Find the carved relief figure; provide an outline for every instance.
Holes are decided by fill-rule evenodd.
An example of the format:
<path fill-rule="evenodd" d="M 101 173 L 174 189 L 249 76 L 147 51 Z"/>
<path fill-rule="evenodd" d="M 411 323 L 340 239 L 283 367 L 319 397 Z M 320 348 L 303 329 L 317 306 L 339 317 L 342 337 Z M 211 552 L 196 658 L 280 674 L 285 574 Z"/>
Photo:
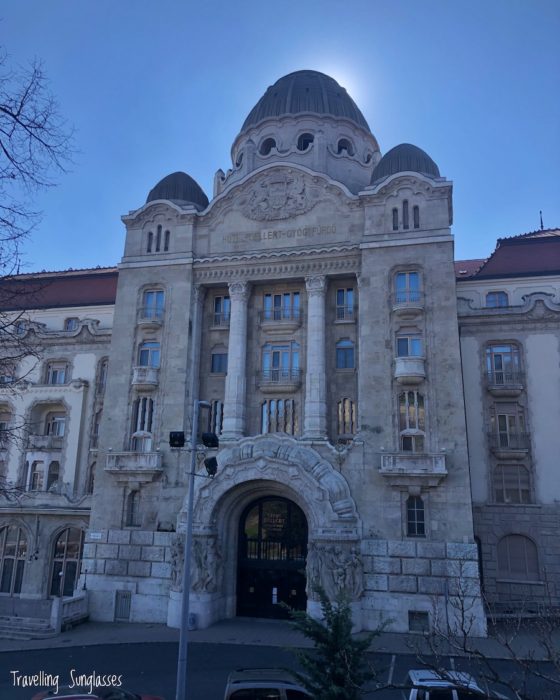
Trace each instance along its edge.
<path fill-rule="evenodd" d="M 174 590 L 180 590 L 182 586 L 183 571 L 184 563 L 184 542 L 182 534 L 176 534 L 173 538 L 171 544 L 171 588 Z"/>
<path fill-rule="evenodd" d="M 193 591 L 211 593 L 216 591 L 218 587 L 218 573 L 221 569 L 219 564 L 221 557 L 219 553 L 215 539 L 210 540 L 208 539 L 195 538 L 193 545 L 193 569 L 191 581 L 191 586 Z"/>

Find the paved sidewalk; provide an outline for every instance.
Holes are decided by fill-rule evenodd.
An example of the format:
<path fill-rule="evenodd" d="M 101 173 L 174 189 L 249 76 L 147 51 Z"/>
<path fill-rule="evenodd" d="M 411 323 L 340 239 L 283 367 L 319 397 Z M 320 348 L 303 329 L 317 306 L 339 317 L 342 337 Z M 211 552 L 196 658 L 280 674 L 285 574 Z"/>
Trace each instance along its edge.
<path fill-rule="evenodd" d="M 21 650 L 63 648 L 93 645 L 146 643 L 179 643 L 179 631 L 160 624 L 87 622 L 49 639 L 24 641 L 18 640 L 0 640 L 0 652 Z M 206 629 L 189 632 L 189 641 L 196 643 L 215 643 L 288 647 L 309 647 L 313 644 L 286 621 L 245 618 L 233 618 L 218 622 Z M 423 640 L 420 635 L 391 633 L 383 633 L 372 642 L 372 651 L 393 654 L 417 654 L 421 649 Z M 508 654 L 494 638 L 473 638 L 472 643 L 489 658 L 507 658 Z M 540 657 L 537 637 L 529 632 L 521 632 L 516 639 L 516 648 L 521 655 Z M 457 652 L 441 650 L 442 654 L 456 656 Z"/>

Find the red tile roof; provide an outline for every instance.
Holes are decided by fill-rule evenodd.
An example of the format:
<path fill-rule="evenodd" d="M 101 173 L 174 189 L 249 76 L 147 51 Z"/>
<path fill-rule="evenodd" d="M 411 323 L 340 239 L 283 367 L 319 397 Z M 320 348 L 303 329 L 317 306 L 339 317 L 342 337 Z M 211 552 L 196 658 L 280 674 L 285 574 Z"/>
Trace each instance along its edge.
<path fill-rule="evenodd" d="M 118 268 L 101 268 L 97 269 L 73 270 L 57 272 L 48 272 L 25 274 L 14 276 L 0 280 L 0 310 L 12 310 L 103 305 L 109 305 L 115 302 L 118 275 Z"/>
<path fill-rule="evenodd" d="M 555 274 L 560 274 L 560 229 L 549 229 L 511 237 L 498 239 L 496 249 L 474 276 L 477 279 L 507 277 L 540 276 Z"/>
<path fill-rule="evenodd" d="M 477 272 L 487 259 L 473 259 L 471 260 L 465 260 L 455 261 L 454 265 L 455 269 L 456 279 L 463 279 L 471 277 Z"/>

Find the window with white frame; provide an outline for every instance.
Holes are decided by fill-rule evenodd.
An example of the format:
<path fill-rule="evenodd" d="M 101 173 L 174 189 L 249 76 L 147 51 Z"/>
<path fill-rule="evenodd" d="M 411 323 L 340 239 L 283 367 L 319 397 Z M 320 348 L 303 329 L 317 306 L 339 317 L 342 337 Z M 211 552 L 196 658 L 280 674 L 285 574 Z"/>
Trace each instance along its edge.
<path fill-rule="evenodd" d="M 46 383 L 50 385 L 61 385 L 67 383 L 68 379 L 68 363 L 63 361 L 54 361 L 47 364 Z"/>
<path fill-rule="evenodd" d="M 231 302 L 229 296 L 215 296 L 213 302 L 213 326 L 225 326 L 229 325 L 231 309 Z"/>
<path fill-rule="evenodd" d="M 516 344 L 508 343 L 501 344 L 493 343 L 486 348 L 486 360 L 488 379 L 491 384 L 498 385 L 502 385 L 515 384 L 521 382 L 519 349 Z"/>
<path fill-rule="evenodd" d="M 493 405 L 491 416 L 491 432 L 493 440 L 493 444 L 499 448 L 510 449 L 528 449 L 528 436 L 526 432 L 524 412 L 523 408 L 519 404 L 501 403 Z"/>
<path fill-rule="evenodd" d="M 161 352 L 160 347 L 160 343 L 156 341 L 145 341 L 140 344 L 138 355 L 138 362 L 139 366 L 145 367 L 160 368 L 160 356 Z"/>
<path fill-rule="evenodd" d="M 532 581 L 540 579 L 538 561 L 538 555 L 537 548 L 534 542 L 526 536 L 518 534 L 511 534 L 504 537 L 497 544 L 498 578 L 517 580 Z"/>
<path fill-rule="evenodd" d="M 508 296 L 507 292 L 503 291 L 493 291 L 486 294 L 486 307 L 492 308 L 501 307 L 507 307 L 509 303 Z"/>
<path fill-rule="evenodd" d="M 395 302 L 401 304 L 420 302 L 420 274 L 416 271 L 403 271 L 396 273 L 394 278 L 395 292 Z"/>
<path fill-rule="evenodd" d="M 297 434 L 298 430 L 298 423 L 296 406 L 296 402 L 292 399 L 270 399 L 263 402 L 261 406 L 261 433 L 268 433 L 283 432 L 293 435 Z"/>
<path fill-rule="evenodd" d="M 263 346 L 262 357 L 262 362 L 263 380 L 267 382 L 280 382 L 293 380 L 299 378 L 300 368 L 300 345 L 294 341 L 283 343 L 268 343 Z"/>
<path fill-rule="evenodd" d="M 342 398 L 337 404 L 337 432 L 338 436 L 349 436 L 355 434 L 357 431 L 356 406 L 355 402 L 348 398 Z"/>
<path fill-rule="evenodd" d="M 142 316 L 147 319 L 160 320 L 163 318 L 164 308 L 164 302 L 165 298 L 164 291 L 159 289 L 148 289 L 144 291 L 142 299 Z"/>
<path fill-rule="evenodd" d="M 407 498 L 406 504 L 407 526 L 406 530 L 409 537 L 425 537 L 426 533 L 425 518 L 425 507 L 423 499 L 420 496 L 412 495 Z"/>
<path fill-rule="evenodd" d="M 295 320 L 300 319 L 300 292 L 295 292 L 273 293 L 265 293 L 263 296 L 263 320 L 268 321 Z"/>
<path fill-rule="evenodd" d="M 346 339 L 342 339 L 337 342 L 335 350 L 336 352 L 336 369 L 355 369 L 355 347 L 353 341 Z"/>
<path fill-rule="evenodd" d="M 55 412 L 47 414 L 45 425 L 45 435 L 60 438 L 64 437 L 66 421 L 66 413 L 62 412 Z"/>
<path fill-rule="evenodd" d="M 423 357 L 423 341 L 420 334 L 412 332 L 408 333 L 404 332 L 398 332 L 396 340 L 397 357 Z"/>
<path fill-rule="evenodd" d="M 29 486 L 29 491 L 40 491 L 43 489 L 44 471 L 44 462 L 41 460 L 36 460 L 32 462 Z"/>
<path fill-rule="evenodd" d="M 136 399 L 133 404 L 132 417 L 132 434 L 131 447 L 133 451 L 142 452 L 149 452 L 152 450 L 153 436 L 152 432 L 154 415 L 154 401 L 152 398 L 143 396 Z"/>
<path fill-rule="evenodd" d="M 400 440 L 400 447 L 402 451 L 411 452 L 424 452 L 425 425 L 425 415 L 424 398 L 422 394 L 416 391 L 404 391 L 399 396 L 399 418 Z"/>
<path fill-rule="evenodd" d="M 354 318 L 354 291 L 353 287 L 347 287 L 345 288 L 340 288 L 336 290 L 336 320 L 346 320 Z"/>
<path fill-rule="evenodd" d="M 528 469 L 523 464 L 499 464 L 494 468 L 493 475 L 493 481 L 494 499 L 496 503 L 526 504 L 531 502 L 531 498 L 530 475 Z"/>

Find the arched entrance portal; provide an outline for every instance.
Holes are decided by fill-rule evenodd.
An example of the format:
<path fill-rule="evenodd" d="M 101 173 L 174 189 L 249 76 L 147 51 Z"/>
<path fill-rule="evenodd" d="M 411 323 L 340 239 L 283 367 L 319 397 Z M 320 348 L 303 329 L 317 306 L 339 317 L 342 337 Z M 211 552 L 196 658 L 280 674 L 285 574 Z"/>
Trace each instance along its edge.
<path fill-rule="evenodd" d="M 237 583 L 237 615 L 245 616 L 274 618 L 287 617 L 287 612 L 278 604 L 282 602 L 297 610 L 305 610 L 307 601 L 305 568 L 308 534 L 307 520 L 301 508 L 288 499 L 279 497 L 264 497 L 254 501 L 244 510 L 240 519 L 239 534 Z"/>

